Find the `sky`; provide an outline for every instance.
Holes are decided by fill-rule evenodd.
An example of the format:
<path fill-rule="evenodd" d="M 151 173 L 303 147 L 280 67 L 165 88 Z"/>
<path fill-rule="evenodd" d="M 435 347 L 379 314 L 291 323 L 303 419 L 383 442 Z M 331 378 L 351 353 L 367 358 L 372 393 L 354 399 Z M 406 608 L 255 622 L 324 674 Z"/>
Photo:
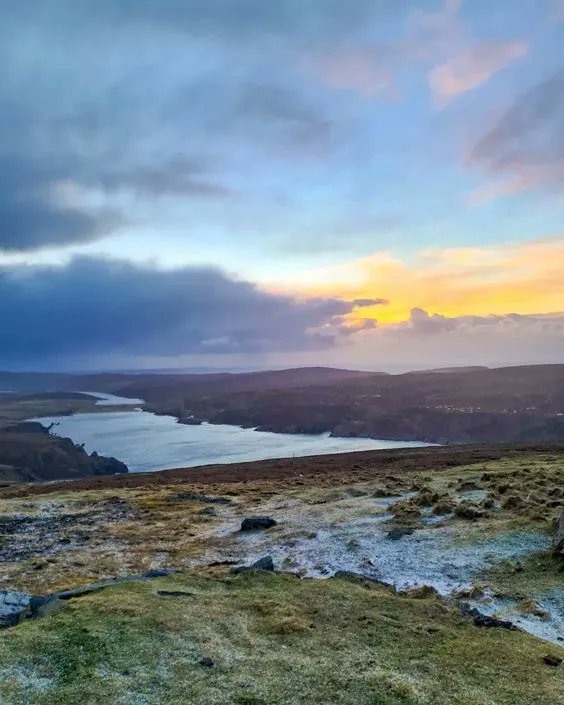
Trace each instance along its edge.
<path fill-rule="evenodd" d="M 181 367 L 232 369 L 320 365 L 394 371 L 472 364 L 564 363 L 564 0 L 158 0 L 51 0 L 47 3 L 0 2 L 0 368 L 88 370 Z"/>

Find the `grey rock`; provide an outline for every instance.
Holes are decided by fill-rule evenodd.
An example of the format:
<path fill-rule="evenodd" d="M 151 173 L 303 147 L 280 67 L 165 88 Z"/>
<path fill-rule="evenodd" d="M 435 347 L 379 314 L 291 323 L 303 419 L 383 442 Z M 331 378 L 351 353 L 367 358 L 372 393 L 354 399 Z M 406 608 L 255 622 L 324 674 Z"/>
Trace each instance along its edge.
<path fill-rule="evenodd" d="M 203 421 L 202 419 L 197 417 L 191 416 L 183 416 L 178 419 L 177 423 L 184 425 L 190 425 L 197 426 L 202 425 Z"/>
<path fill-rule="evenodd" d="M 56 613 L 64 607 L 65 603 L 57 597 L 52 595 L 46 596 L 33 596 L 30 601 L 31 613 L 31 618 L 40 618 L 49 616 Z"/>
<path fill-rule="evenodd" d="M 506 620 L 502 620 L 492 616 L 480 612 L 477 608 L 473 608 L 467 603 L 463 603 L 460 607 L 461 616 L 469 616 L 473 618 L 474 625 L 478 627 L 489 628 L 502 628 L 510 630 L 517 630 L 517 627 L 511 622 Z"/>
<path fill-rule="evenodd" d="M 154 579 L 162 577 L 166 577 L 173 574 L 175 571 L 171 569 L 151 569 L 145 573 L 141 578 Z"/>
<path fill-rule="evenodd" d="M 345 570 L 339 570 L 334 573 L 333 577 L 338 579 L 342 579 L 356 581 L 361 581 L 365 582 L 369 579 L 361 573 L 353 571 Z"/>
<path fill-rule="evenodd" d="M 32 597 L 30 594 L 17 591 L 0 591 L 0 627 L 8 627 L 16 625 L 24 619 L 32 615 L 31 604 Z"/>
<path fill-rule="evenodd" d="M 275 571 L 273 560 L 271 556 L 265 556 L 258 560 L 250 566 L 240 566 L 232 568 L 230 571 L 231 574 L 240 574 L 259 570 L 271 572 Z"/>
<path fill-rule="evenodd" d="M 263 530 L 268 529 L 276 525 L 277 523 L 273 518 L 266 516 L 255 516 L 253 517 L 249 517 L 244 519 L 241 525 L 240 531 L 244 532 L 249 531 Z"/>

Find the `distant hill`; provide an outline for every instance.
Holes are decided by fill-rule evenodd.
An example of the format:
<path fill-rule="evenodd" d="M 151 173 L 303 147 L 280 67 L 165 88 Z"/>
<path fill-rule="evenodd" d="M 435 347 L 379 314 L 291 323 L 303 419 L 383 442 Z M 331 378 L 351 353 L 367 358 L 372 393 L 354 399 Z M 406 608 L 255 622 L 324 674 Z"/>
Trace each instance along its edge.
<path fill-rule="evenodd" d="M 425 370 L 415 370 L 404 374 L 417 374 L 417 375 L 430 373 L 437 374 L 460 374 L 473 372 L 486 370 L 491 369 L 486 366 L 470 366 L 466 367 L 452 367 L 440 368 Z"/>
<path fill-rule="evenodd" d="M 120 390 L 147 399 L 147 409 L 181 418 L 190 416 L 216 423 L 233 424 L 276 432 L 303 433 L 329 432 L 335 436 L 380 438 L 394 440 L 414 440 L 438 443 L 564 441 L 564 365 L 494 368 L 452 369 L 449 373 L 429 371 L 416 374 L 386 375 L 360 373 L 335 374 L 325 383 L 321 375 L 315 378 L 315 383 L 298 383 L 308 375 L 262 373 L 246 377 L 238 375 L 220 381 L 207 376 L 194 380 L 178 378 L 174 384 L 164 385 L 160 382 L 140 382 Z"/>
<path fill-rule="evenodd" d="M 0 371 L 0 391 L 45 391 L 82 390 L 115 392 L 139 389 L 164 390 L 174 389 L 179 385 L 193 387 L 194 385 L 208 389 L 219 388 L 232 391 L 279 388 L 325 384 L 342 380 L 370 376 L 389 376 L 384 372 L 371 372 L 321 367 L 304 367 L 290 369 L 235 373 L 230 372 L 198 373 L 175 373 L 169 370 L 166 374 L 156 373 L 108 373 L 74 374 Z"/>
<path fill-rule="evenodd" d="M 485 367 L 444 368 L 393 375 L 382 373 L 318 367 L 244 373 L 185 374 L 124 374 L 64 375 L 0 373 L 0 386 L 19 385 L 30 391 L 35 384 L 43 391 L 56 389 L 101 391 L 147 400 L 146 408 L 160 414 L 169 414 L 188 421 L 192 417 L 214 423 L 233 424 L 278 432 L 301 433 L 328 432 L 336 436 L 452 443 L 564 441 L 564 365 L 531 365 L 490 369 Z"/>

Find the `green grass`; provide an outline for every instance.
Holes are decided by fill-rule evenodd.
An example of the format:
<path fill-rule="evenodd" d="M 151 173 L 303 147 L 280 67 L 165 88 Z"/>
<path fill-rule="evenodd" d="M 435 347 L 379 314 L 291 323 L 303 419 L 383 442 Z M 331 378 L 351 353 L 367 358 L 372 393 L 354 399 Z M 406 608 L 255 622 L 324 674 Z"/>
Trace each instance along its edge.
<path fill-rule="evenodd" d="M 28 622 L 0 634 L 0 702 L 5 705 L 188 705 L 559 705 L 564 703 L 564 669 L 544 666 L 543 655 L 564 652 L 522 633 L 500 630 L 480 630 L 433 599 L 411 599 L 365 582 L 342 579 L 301 581 L 288 575 L 249 574 L 236 577 L 195 575 L 171 577 L 157 581 L 115 587 L 74 601 L 58 614 L 42 620 Z M 191 594 L 179 597 L 158 597 L 157 589 L 181 590 Z M 213 669 L 198 664 L 203 657 L 214 659 Z"/>

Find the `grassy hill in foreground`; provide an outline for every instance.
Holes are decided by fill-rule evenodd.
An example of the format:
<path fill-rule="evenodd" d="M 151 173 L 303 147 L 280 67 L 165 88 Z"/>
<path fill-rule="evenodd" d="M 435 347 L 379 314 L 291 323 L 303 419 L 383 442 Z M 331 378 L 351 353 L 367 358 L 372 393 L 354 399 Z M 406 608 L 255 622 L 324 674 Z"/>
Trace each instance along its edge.
<path fill-rule="evenodd" d="M 170 705 L 465 705 L 558 705 L 564 702 L 564 677 L 562 669 L 545 666 L 546 645 L 522 633 L 479 629 L 434 598 L 416 599 L 399 596 L 384 587 L 339 578 L 322 581 L 305 581 L 289 576 L 256 573 L 239 577 L 195 574 L 161 579 L 154 583 L 115 587 L 82 599 L 46 622 L 30 622 L 2 635 L 0 642 L 0 694 L 5 705 L 96 705 L 100 703 Z"/>
<path fill-rule="evenodd" d="M 3 705 L 139 705 L 564 705 L 564 649 L 554 638 L 564 620 L 561 560 L 550 554 L 552 522 L 564 504 L 564 456 L 561 448 L 462 447 L 375 452 L 86 479 L 70 482 L 0 488 L 0 580 L 4 588 L 42 595 L 115 577 L 142 575 L 149 569 L 175 569 L 173 576 L 114 585 L 64 601 L 59 612 L 0 631 L 0 699 Z M 522 619 L 522 627 L 552 637 L 552 643 L 520 630 L 479 627 L 462 606 L 471 599 L 484 611 L 500 602 L 504 619 Z M 244 516 L 271 514 L 279 523 L 270 530 L 247 535 L 238 531 Z M 269 552 L 279 572 L 230 573 L 230 564 L 246 565 Z M 401 584 L 406 576 L 424 585 L 443 584 L 447 592 L 442 597 L 428 587 L 412 590 L 381 585 L 376 578 L 387 575 Z M 328 577 L 340 567 L 367 575 Z M 402 530 L 399 541 L 388 538 L 391 529 Z"/>

